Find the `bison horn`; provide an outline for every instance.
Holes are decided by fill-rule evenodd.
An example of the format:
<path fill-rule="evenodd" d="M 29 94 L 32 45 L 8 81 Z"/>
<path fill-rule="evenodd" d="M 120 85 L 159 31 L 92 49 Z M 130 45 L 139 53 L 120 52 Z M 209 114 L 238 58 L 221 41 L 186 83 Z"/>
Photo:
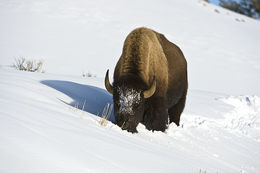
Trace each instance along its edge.
<path fill-rule="evenodd" d="M 152 96 L 154 93 L 156 89 L 156 77 L 154 76 L 153 82 L 151 87 L 149 87 L 151 88 L 145 91 L 144 91 L 143 95 L 144 93 L 144 98 L 148 98 Z"/>
<path fill-rule="evenodd" d="M 107 70 L 105 78 L 105 86 L 108 92 L 112 94 L 113 94 L 113 87 L 110 83 L 109 78 L 109 70 Z"/>

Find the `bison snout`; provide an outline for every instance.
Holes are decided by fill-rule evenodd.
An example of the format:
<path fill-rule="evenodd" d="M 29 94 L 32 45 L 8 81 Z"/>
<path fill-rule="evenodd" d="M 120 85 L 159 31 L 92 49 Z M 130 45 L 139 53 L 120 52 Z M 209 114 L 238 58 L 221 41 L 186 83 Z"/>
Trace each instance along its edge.
<path fill-rule="evenodd" d="M 124 130 L 127 130 L 128 132 L 137 133 L 136 126 L 137 128 L 137 124 L 133 122 L 124 122 L 121 127 L 123 131 Z"/>

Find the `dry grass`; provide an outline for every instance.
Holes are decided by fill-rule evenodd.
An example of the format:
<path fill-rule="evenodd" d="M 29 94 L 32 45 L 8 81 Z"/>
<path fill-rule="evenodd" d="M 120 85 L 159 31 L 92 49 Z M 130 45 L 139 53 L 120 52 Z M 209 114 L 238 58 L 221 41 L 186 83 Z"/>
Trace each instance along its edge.
<path fill-rule="evenodd" d="M 207 173 L 206 170 L 204 171 L 200 169 L 199 173 Z M 216 173 L 218 173 L 217 171 Z"/>
<path fill-rule="evenodd" d="M 103 110 L 102 114 L 100 118 L 101 119 L 97 121 L 99 125 L 100 124 L 102 126 L 107 126 L 108 122 L 112 112 L 113 108 L 113 104 L 107 103 Z M 79 105 L 81 104 L 79 102 L 75 102 L 75 104 L 73 108 L 73 109 L 76 113 L 77 111 L 82 112 L 82 115 L 80 115 L 80 118 L 83 119 L 83 117 L 85 110 L 84 111 L 86 104 L 86 100 L 85 100 L 82 106 L 82 107 L 81 109 Z"/>
<path fill-rule="evenodd" d="M 96 75 L 89 72 L 83 72 L 82 75 L 84 77 L 98 77 Z"/>
<path fill-rule="evenodd" d="M 79 110 L 79 103 L 77 101 L 74 106 L 75 110 L 75 111 Z"/>
<path fill-rule="evenodd" d="M 100 125 L 102 126 L 106 126 L 108 124 L 108 120 L 110 117 L 112 112 L 113 106 L 113 104 L 111 104 L 107 103 L 103 110 L 101 118 L 99 122 Z"/>
<path fill-rule="evenodd" d="M 37 60 L 39 61 L 33 60 L 26 60 L 25 58 L 21 57 L 17 59 L 15 59 L 15 63 L 11 66 L 18 70 L 24 71 L 35 72 L 43 72 L 41 73 L 45 72 L 42 70 L 43 62 L 42 60 Z"/>
<path fill-rule="evenodd" d="M 85 99 L 82 107 L 82 111 L 86 110 L 85 109 L 86 99 Z"/>
<path fill-rule="evenodd" d="M 85 110 L 86 99 L 85 99 L 81 110 L 82 112 L 81 116 L 80 117 L 82 120 L 83 118 L 83 117 Z"/>
<path fill-rule="evenodd" d="M 107 126 L 108 122 L 112 112 L 113 108 L 113 104 L 107 103 L 104 108 L 101 116 L 100 116 L 101 118 L 97 121 L 99 125 L 100 124 L 102 126 Z M 80 118 L 83 119 L 83 117 L 85 110 L 86 100 L 85 100 L 82 106 L 82 109 L 79 105 L 81 104 L 79 102 L 75 102 L 73 109 L 76 113 L 78 111 L 83 113 L 82 114 L 81 116 L 80 114 Z"/>
<path fill-rule="evenodd" d="M 83 103 L 82 107 L 79 106 L 81 105 L 80 102 L 75 102 L 73 107 L 70 107 L 70 110 L 74 110 L 72 111 L 82 113 L 80 115 L 80 119 L 84 119 L 83 118 L 85 114 L 86 98 Z"/>

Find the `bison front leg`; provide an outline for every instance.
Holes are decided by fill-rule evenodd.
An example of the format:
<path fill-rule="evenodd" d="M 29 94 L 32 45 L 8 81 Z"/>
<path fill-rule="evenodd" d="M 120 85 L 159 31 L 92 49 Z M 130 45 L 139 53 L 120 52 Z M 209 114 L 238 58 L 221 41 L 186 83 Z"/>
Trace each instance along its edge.
<path fill-rule="evenodd" d="M 166 108 L 164 98 L 152 98 L 147 104 L 147 109 L 145 113 L 143 123 L 146 127 L 149 130 L 153 130 L 160 131 L 164 132 L 166 130 L 168 123 L 168 112 Z"/>

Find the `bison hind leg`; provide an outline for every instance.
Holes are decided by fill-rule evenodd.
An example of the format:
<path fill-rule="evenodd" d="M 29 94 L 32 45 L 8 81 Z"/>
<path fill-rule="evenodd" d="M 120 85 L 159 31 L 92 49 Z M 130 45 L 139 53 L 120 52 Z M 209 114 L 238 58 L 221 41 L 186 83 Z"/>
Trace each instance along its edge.
<path fill-rule="evenodd" d="M 174 122 L 177 126 L 179 126 L 181 113 L 182 113 L 185 106 L 186 96 L 185 94 L 177 103 L 178 104 L 176 104 L 169 109 L 168 110 L 169 115 L 170 123 Z"/>

